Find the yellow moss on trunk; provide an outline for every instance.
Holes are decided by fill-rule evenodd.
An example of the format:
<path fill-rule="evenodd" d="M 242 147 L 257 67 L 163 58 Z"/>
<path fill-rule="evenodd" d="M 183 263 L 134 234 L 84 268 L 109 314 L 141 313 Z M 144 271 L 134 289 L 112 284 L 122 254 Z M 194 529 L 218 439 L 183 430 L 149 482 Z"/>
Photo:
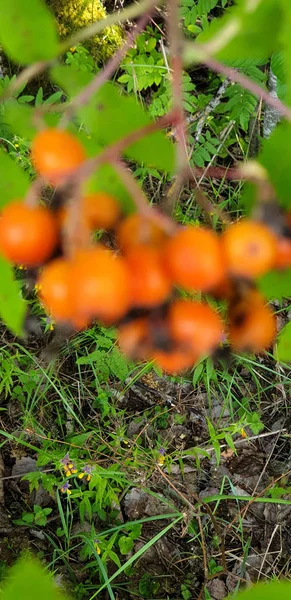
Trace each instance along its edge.
<path fill-rule="evenodd" d="M 106 15 L 106 11 L 101 0 L 46 0 L 47 5 L 50 7 L 58 22 L 60 35 L 63 39 L 79 29 L 87 26 L 96 21 L 103 19 Z M 100 62 L 109 58 L 121 44 L 123 37 L 122 28 L 116 25 L 104 29 L 102 33 L 96 36 L 84 44 L 90 51 L 96 60 Z"/>

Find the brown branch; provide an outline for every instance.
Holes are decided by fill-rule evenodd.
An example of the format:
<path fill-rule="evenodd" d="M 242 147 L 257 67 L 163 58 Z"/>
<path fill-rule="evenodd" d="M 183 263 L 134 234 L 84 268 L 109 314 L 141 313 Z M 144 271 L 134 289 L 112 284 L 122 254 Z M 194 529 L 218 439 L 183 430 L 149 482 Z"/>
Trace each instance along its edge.
<path fill-rule="evenodd" d="M 148 10 L 141 18 L 137 24 L 130 30 L 124 43 L 107 63 L 105 66 L 87 86 L 81 90 L 79 94 L 73 98 L 72 102 L 68 105 L 67 109 L 62 119 L 61 126 L 64 126 L 66 121 L 72 116 L 77 107 L 81 106 L 87 103 L 92 95 L 97 92 L 102 85 L 111 78 L 111 77 L 118 68 L 122 60 L 135 41 L 138 35 L 142 32 L 149 21 L 157 0 L 151 0 L 151 4 L 149 5 Z"/>
<path fill-rule="evenodd" d="M 168 17 L 167 19 L 170 56 L 172 94 L 172 107 L 175 117 L 173 125 L 175 125 L 176 145 L 176 178 L 174 184 L 171 188 L 171 193 L 167 198 L 165 209 L 171 214 L 181 191 L 185 174 L 185 168 L 188 163 L 186 136 L 186 123 L 183 106 L 183 91 L 182 87 L 183 65 L 182 61 L 183 51 L 183 44 L 180 24 L 179 5 L 179 0 L 169 0 L 168 5 Z"/>
<path fill-rule="evenodd" d="M 242 73 L 231 67 L 225 65 L 213 58 L 207 57 L 201 58 L 201 62 L 215 72 L 224 75 L 232 81 L 239 84 L 246 89 L 262 100 L 267 104 L 275 109 L 284 117 L 291 122 L 291 109 L 277 98 L 271 96 L 269 92 L 253 81 L 248 77 Z"/>

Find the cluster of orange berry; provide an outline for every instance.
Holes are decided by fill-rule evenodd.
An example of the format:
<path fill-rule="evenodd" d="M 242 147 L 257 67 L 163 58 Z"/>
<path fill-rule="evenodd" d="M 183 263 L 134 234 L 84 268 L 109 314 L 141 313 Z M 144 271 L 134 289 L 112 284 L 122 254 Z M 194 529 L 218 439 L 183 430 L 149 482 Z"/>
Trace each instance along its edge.
<path fill-rule="evenodd" d="M 15 264 L 24 264 L 29 267 L 40 267 L 38 282 L 40 299 L 48 313 L 57 321 L 66 322 L 76 329 L 85 328 L 94 320 L 118 327 L 120 347 L 125 354 L 135 360 L 152 359 L 163 369 L 171 373 L 190 368 L 203 356 L 212 353 L 223 342 L 227 340 L 236 351 L 260 352 L 269 347 L 276 334 L 276 321 L 271 309 L 255 287 L 254 280 L 274 267 L 282 268 L 291 265 L 291 238 L 279 238 L 263 223 L 245 219 L 231 225 L 220 236 L 210 229 L 194 226 L 178 227 L 169 236 L 158 223 L 137 213 L 122 217 L 119 202 L 103 192 L 84 196 L 81 200 L 81 216 L 89 230 L 103 229 L 112 231 L 113 251 L 100 244 L 91 242 L 86 248 L 78 248 L 72 256 L 52 258 L 56 247 L 62 247 L 63 228 L 67 217 L 66 205 L 57 213 L 44 206 L 30 206 L 20 201 L 14 201 L 3 209 L 0 221 L 0 252 Z M 38 134 L 32 143 L 32 160 L 36 170 L 45 181 L 56 186 L 73 173 L 85 160 L 85 153 L 80 143 L 70 133 L 54 129 L 47 129 Z M 227 300 L 227 314 L 224 321 L 213 306 L 205 301 L 182 298 L 177 288 L 193 294 L 209 294 L 215 299 Z"/>

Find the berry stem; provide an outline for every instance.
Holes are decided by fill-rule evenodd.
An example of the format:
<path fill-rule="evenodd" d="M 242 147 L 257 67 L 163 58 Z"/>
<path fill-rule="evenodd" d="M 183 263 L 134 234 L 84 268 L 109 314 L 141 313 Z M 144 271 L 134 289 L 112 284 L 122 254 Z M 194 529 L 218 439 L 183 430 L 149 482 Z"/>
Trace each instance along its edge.
<path fill-rule="evenodd" d="M 41 193 L 44 185 L 44 181 L 41 177 L 37 177 L 33 182 L 29 188 L 26 195 L 25 200 L 25 204 L 30 207 L 34 207 L 38 205 L 39 199 L 41 197 Z"/>

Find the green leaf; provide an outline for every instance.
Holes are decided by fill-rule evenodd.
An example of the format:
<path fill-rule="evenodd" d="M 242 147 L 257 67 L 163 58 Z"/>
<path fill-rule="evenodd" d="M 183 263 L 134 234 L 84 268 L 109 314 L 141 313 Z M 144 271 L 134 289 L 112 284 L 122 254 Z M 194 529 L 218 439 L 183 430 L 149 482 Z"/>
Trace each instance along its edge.
<path fill-rule="evenodd" d="M 270 583 L 265 583 L 256 585 L 240 593 L 236 596 L 236 600 L 274 600 L 274 598 L 278 598 L 281 600 L 290 600 L 291 590 L 291 586 L 290 582 L 282 582 L 274 581 Z"/>
<path fill-rule="evenodd" d="M 5 111 L 4 116 L 5 122 L 10 126 L 12 131 L 30 141 L 35 135 L 37 131 L 34 119 L 35 113 L 33 108 L 26 104 L 19 104 L 18 101 L 10 100 L 5 103 Z M 49 126 L 56 126 L 60 117 L 58 114 L 48 113 L 44 115 L 44 122 Z"/>
<path fill-rule="evenodd" d="M 230 64 L 235 67 L 244 67 L 250 64 L 266 62 L 269 56 L 280 47 L 279 35 L 283 17 L 283 12 L 280 6 L 272 0 L 260 0 L 253 2 L 246 0 L 239 0 L 236 6 L 226 11 L 224 16 L 213 20 L 208 29 L 200 34 L 198 38 L 198 45 L 205 45 L 207 52 L 221 61 Z M 186 46 L 185 59 L 189 62 L 195 60 L 195 49 L 189 41 Z"/>
<path fill-rule="evenodd" d="M 270 300 L 275 299 L 281 300 L 283 298 L 287 298 L 291 296 L 291 269 L 287 269 L 282 271 L 271 271 L 258 280 L 258 286 L 265 297 Z"/>
<path fill-rule="evenodd" d="M 133 96 L 127 96 L 121 93 L 121 89 L 115 84 L 111 82 L 107 82 L 93 95 L 87 104 L 78 108 L 77 113 L 85 125 L 102 145 L 112 144 L 138 129 L 151 123 L 149 115 Z M 174 146 L 162 131 L 157 131 L 128 146 L 124 151 L 124 155 L 139 162 L 170 172 L 174 167 Z M 92 80 L 92 74 L 77 71 L 71 67 L 60 65 L 52 69 L 52 79 L 71 96 L 77 93 Z"/>
<path fill-rule="evenodd" d="M 56 26 L 52 15 L 42 0 L 3 0 L 0 11 L 0 44 L 11 59 L 20 64 L 25 65 L 36 61 L 49 60 L 57 56 L 58 52 L 58 40 Z"/>
<path fill-rule="evenodd" d="M 27 600 L 39 600 L 41 589 L 41 596 L 42 600 L 66 600 L 66 597 L 61 593 L 59 588 L 54 583 L 51 577 L 38 562 L 31 558 L 26 558 L 19 561 L 11 568 L 8 579 L 0 594 L 1 600 L 14 600 L 18 599 Z"/>
<path fill-rule="evenodd" d="M 27 191 L 29 186 L 29 180 L 28 176 L 20 167 L 4 150 L 0 150 L 0 209 L 14 199 L 19 199 L 23 198 Z"/>
<path fill-rule="evenodd" d="M 21 295 L 20 287 L 14 276 L 14 272 L 10 263 L 0 256 L 0 279 L 1 283 L 0 292 L 0 317 L 11 330 L 17 335 L 21 335 L 26 308 L 26 304 Z"/>
<path fill-rule="evenodd" d="M 286 362 L 291 362 L 291 321 L 282 329 L 279 335 L 276 350 L 276 356 L 279 361 Z"/>
<path fill-rule="evenodd" d="M 291 207 L 291 197 L 290 193 L 291 185 L 291 171 L 290 167 L 291 161 L 291 146 L 290 142 L 291 136 L 291 123 L 287 122 L 279 124 L 268 140 L 265 140 L 262 151 L 258 159 L 261 164 L 265 167 L 268 172 L 270 180 L 276 190 L 280 204 L 286 207 Z"/>
<path fill-rule="evenodd" d="M 284 76 L 279 78 L 287 85 L 286 95 L 284 100 L 287 104 L 291 105 L 291 40 L 290 36 L 291 18 L 291 6 L 289 0 L 280 0 L 280 3 L 283 10 L 284 16 L 281 32 L 280 39 L 282 46 L 283 72 L 279 74 Z"/>
<path fill-rule="evenodd" d="M 274 74 L 281 82 L 285 82 L 286 78 L 286 70 L 284 58 L 282 54 L 282 52 L 276 52 L 271 58 L 271 68 Z"/>
<path fill-rule="evenodd" d="M 134 545 L 133 539 L 130 537 L 125 536 L 121 536 L 118 541 L 120 551 L 122 555 L 126 555 L 127 554 L 133 549 Z"/>

